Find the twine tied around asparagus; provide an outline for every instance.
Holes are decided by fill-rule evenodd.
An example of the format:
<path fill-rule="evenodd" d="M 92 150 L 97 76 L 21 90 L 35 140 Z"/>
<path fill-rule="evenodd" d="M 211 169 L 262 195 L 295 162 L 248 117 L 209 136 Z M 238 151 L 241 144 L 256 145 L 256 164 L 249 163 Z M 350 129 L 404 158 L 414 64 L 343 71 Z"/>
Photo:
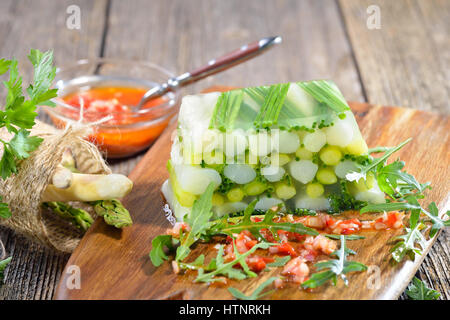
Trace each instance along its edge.
<path fill-rule="evenodd" d="M 0 182 L 0 193 L 3 197 L 3 201 L 7 203 L 13 215 L 8 219 L 0 219 L 0 224 L 10 228 L 32 240 L 62 252 L 72 252 L 81 238 L 82 232 L 54 214 L 50 214 L 41 208 L 42 196 L 63 156 L 65 150 L 70 149 L 76 158 L 78 165 L 77 169 L 82 173 L 97 174 L 111 174 L 110 170 L 96 146 L 83 139 L 91 133 L 92 126 L 111 120 L 111 116 L 105 117 L 94 123 L 82 124 L 84 105 L 80 109 L 80 119 L 75 123 L 67 123 L 63 130 L 58 130 L 53 127 L 38 121 L 31 130 L 31 135 L 39 136 L 44 139 L 40 146 L 29 157 L 20 163 L 18 173 Z M 1 130 L 0 138 L 8 140 L 13 137 L 5 130 Z M 91 210 L 93 217 L 97 215 Z"/>

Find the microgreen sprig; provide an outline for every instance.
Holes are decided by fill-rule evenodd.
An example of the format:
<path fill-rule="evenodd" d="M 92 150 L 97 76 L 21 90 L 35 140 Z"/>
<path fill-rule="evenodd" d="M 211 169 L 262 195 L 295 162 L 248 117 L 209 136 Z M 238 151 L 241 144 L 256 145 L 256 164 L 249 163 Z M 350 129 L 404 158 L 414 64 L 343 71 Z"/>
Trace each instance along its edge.
<path fill-rule="evenodd" d="M 346 261 L 347 256 L 351 254 L 353 255 L 356 253 L 352 250 L 347 248 L 345 244 L 345 237 L 341 235 L 340 239 L 341 243 L 340 249 L 335 251 L 331 255 L 337 256 L 339 258 L 321 262 L 314 264 L 318 272 L 327 268 L 328 270 L 320 272 L 315 273 L 306 281 L 301 285 L 305 288 L 315 288 L 322 285 L 331 280 L 334 286 L 337 284 L 338 277 L 342 278 L 345 284 L 348 285 L 348 280 L 345 273 L 354 272 L 359 272 L 367 270 L 367 266 L 361 263 L 353 261 Z"/>

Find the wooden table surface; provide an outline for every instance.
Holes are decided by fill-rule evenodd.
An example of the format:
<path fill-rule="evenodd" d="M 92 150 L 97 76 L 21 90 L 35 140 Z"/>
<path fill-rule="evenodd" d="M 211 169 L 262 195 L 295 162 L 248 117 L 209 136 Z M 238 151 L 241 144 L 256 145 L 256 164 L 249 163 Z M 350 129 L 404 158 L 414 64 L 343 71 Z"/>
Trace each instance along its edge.
<path fill-rule="evenodd" d="M 178 73 L 203 64 L 210 59 L 253 40 L 270 35 L 282 35 L 284 44 L 264 55 L 219 75 L 208 78 L 186 89 L 185 93 L 193 93 L 213 84 L 243 86 L 326 78 L 334 79 L 348 100 L 409 107 L 449 114 L 450 91 L 450 1 L 446 0 L 384 0 L 227 0 L 127 0 L 67 0 L 61 1 L 39 0 L 1 0 L 0 5 L 0 57 L 15 57 L 24 62 L 30 48 L 53 49 L 57 66 L 61 66 L 81 58 L 100 56 L 152 61 Z M 68 255 L 56 253 L 32 243 L 8 230 L 0 228 L 0 238 L 13 259 L 5 273 L 4 285 L 0 289 L 0 299 L 51 299 Z M 440 291 L 442 299 L 450 299 L 450 231 L 444 230 L 418 272 L 418 276 L 429 286 Z M 76 4 L 81 11 L 81 29 L 70 29 L 66 27 L 67 7 Z M 143 155 L 120 161 L 110 161 L 113 171 L 125 174 L 130 172 Z M 366 13 L 371 4 L 379 7 L 381 25 L 379 29 L 368 29 L 367 20 L 373 13 Z M 28 65 L 22 64 L 22 70 L 28 75 L 31 71 Z"/>

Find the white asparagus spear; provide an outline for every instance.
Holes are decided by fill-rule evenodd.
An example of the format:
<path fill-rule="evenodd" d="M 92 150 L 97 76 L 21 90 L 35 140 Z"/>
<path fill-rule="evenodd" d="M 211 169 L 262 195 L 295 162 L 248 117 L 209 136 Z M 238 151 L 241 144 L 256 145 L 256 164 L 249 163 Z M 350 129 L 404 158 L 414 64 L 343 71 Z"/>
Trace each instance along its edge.
<path fill-rule="evenodd" d="M 91 174 L 71 173 L 71 181 L 68 187 L 62 189 L 53 184 L 48 185 L 43 195 L 42 202 L 59 201 L 63 202 L 72 201 L 80 201 L 84 202 L 102 200 L 110 200 L 124 197 L 126 195 L 131 191 L 133 185 L 132 181 L 125 176 L 120 174 L 111 174 L 107 175 L 99 174 Z"/>
<path fill-rule="evenodd" d="M 72 171 L 60 165 L 56 168 L 56 170 L 52 178 L 52 183 L 56 188 L 60 189 L 64 189 L 69 188 L 71 184 L 73 179 L 72 175 Z"/>

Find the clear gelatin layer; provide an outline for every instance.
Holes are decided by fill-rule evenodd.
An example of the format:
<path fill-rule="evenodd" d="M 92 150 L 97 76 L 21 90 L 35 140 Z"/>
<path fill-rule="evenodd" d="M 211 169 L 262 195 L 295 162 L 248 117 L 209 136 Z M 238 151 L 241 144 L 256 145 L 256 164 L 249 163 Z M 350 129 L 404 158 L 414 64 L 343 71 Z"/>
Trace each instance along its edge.
<path fill-rule="evenodd" d="M 266 210 L 274 206 L 283 204 L 284 209 L 293 211 L 302 209 L 336 211 L 356 208 L 365 203 L 384 203 L 384 194 L 370 175 L 364 180 L 347 182 L 346 175 L 358 169 L 368 158 L 368 149 L 349 106 L 334 83 L 327 81 L 310 81 L 240 89 L 222 93 L 217 92 L 187 96 L 183 98 L 179 114 L 177 134 L 173 142 L 170 161 L 166 164 L 170 176 L 161 189 L 164 195 L 179 221 L 189 212 L 194 202 L 204 191 L 210 183 L 214 183 L 213 210 L 216 217 L 244 210 L 251 201 L 258 199 L 255 210 Z"/>

